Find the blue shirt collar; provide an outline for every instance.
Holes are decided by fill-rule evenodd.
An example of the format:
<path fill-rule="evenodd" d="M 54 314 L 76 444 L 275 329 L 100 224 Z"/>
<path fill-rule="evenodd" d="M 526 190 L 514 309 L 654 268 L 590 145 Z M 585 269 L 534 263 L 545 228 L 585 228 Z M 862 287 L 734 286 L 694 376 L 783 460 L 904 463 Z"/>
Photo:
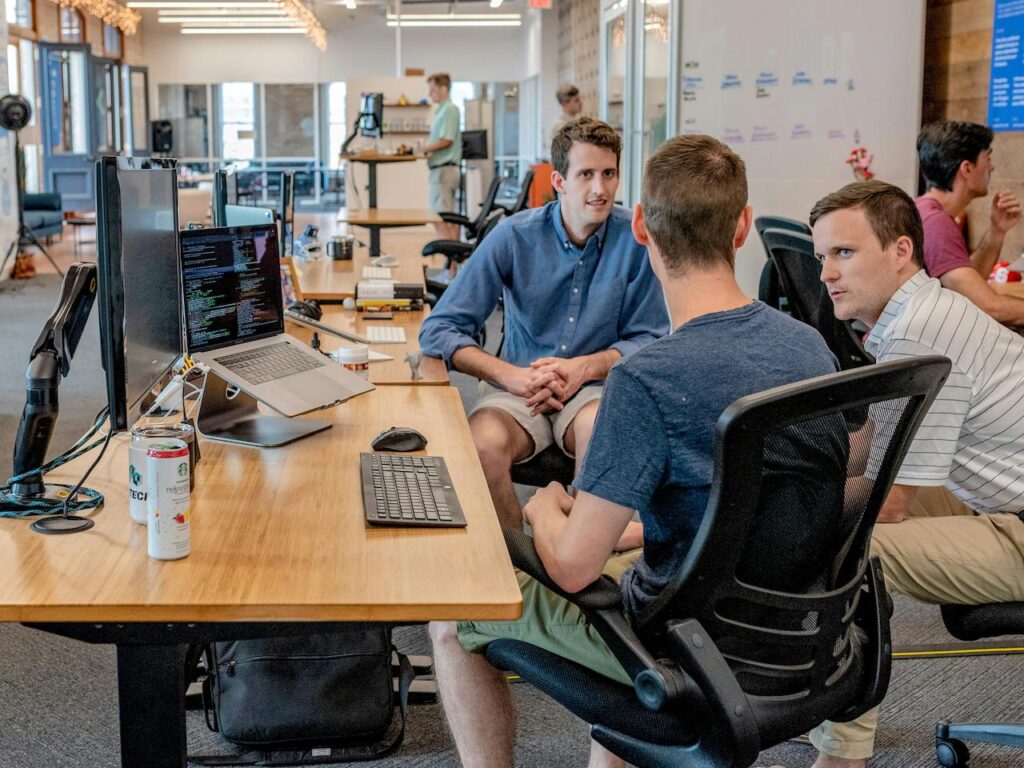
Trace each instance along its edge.
<path fill-rule="evenodd" d="M 570 239 L 566 231 L 561 217 L 560 200 L 556 200 L 551 205 L 550 216 L 560 243 L 566 248 L 577 248 Z M 596 238 L 596 244 L 599 252 L 603 247 L 607 233 L 608 225 L 611 215 L 609 216 L 597 231 L 591 236 L 580 250 L 586 250 L 587 246 Z"/>

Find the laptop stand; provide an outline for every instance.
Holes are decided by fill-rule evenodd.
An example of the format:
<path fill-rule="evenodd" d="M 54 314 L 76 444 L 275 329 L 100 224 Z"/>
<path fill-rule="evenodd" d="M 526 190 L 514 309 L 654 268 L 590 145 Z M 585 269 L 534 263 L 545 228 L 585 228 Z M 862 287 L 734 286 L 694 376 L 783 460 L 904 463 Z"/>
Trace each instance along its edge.
<path fill-rule="evenodd" d="M 256 447 L 274 447 L 283 445 L 330 428 L 332 423 L 323 420 L 299 419 L 261 414 L 258 410 L 256 399 L 211 371 L 207 373 L 200 400 L 196 425 L 204 438 Z"/>

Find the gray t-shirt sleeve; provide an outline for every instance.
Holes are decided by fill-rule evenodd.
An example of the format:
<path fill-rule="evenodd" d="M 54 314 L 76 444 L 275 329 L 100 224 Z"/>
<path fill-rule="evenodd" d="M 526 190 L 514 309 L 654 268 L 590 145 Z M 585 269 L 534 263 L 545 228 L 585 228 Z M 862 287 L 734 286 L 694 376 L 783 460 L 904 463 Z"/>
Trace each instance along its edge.
<path fill-rule="evenodd" d="M 669 455 L 665 426 L 658 407 L 648 390 L 621 366 L 617 365 L 612 370 L 605 385 L 593 434 L 581 470 L 574 483 L 578 489 L 619 505 L 636 509 L 647 509 L 655 492 L 662 484 L 667 472 Z"/>

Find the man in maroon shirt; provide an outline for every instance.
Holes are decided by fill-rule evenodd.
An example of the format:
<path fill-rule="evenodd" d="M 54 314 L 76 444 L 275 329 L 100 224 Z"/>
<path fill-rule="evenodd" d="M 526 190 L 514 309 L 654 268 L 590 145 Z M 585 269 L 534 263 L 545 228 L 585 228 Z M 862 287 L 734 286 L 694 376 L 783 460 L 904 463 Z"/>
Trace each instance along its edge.
<path fill-rule="evenodd" d="M 987 196 L 991 174 L 994 170 L 991 146 L 993 135 L 991 129 L 974 123 L 943 121 L 929 124 L 922 129 L 917 141 L 921 171 L 927 185 L 927 193 L 915 200 L 924 224 L 924 253 L 925 267 L 929 275 L 939 279 L 943 287 L 961 293 L 999 322 L 1012 326 L 1024 326 L 1024 300 L 996 293 L 987 283 L 987 279 L 1000 254 L 1006 233 L 1021 221 L 1021 206 L 1015 195 L 1008 191 L 997 191 L 991 202 L 989 229 L 973 253 L 969 253 L 961 231 L 953 219 L 964 211 L 973 199 Z"/>

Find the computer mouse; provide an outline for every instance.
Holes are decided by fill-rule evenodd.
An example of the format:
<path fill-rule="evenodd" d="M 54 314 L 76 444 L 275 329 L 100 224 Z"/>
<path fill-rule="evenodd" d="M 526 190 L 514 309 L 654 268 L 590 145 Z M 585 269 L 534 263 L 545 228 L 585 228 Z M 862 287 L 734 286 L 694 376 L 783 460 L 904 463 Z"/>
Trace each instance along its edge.
<path fill-rule="evenodd" d="M 383 255 L 373 259 L 371 262 L 372 266 L 379 267 L 396 267 L 400 263 L 399 258 L 393 255 Z"/>
<path fill-rule="evenodd" d="M 413 428 L 393 426 L 382 432 L 371 441 L 371 448 L 375 451 L 387 451 L 406 452 L 420 450 L 426 446 L 428 441 L 421 433 Z"/>
<path fill-rule="evenodd" d="M 317 302 L 313 301 L 295 301 L 288 305 L 287 309 L 310 319 L 318 321 L 322 319 L 322 310 Z"/>

